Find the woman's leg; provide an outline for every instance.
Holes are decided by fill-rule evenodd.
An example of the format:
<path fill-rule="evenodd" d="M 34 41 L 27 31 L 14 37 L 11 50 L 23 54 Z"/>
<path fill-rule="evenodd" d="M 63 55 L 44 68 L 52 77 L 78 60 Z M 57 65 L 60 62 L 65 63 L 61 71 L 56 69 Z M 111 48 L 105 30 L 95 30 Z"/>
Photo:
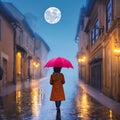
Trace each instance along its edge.
<path fill-rule="evenodd" d="M 59 106 L 59 101 L 55 101 L 55 104 L 58 109 Z"/>
<path fill-rule="evenodd" d="M 59 101 L 59 108 L 61 104 L 61 101 Z"/>
<path fill-rule="evenodd" d="M 60 109 L 61 101 L 55 101 L 55 104 L 58 111 Z"/>

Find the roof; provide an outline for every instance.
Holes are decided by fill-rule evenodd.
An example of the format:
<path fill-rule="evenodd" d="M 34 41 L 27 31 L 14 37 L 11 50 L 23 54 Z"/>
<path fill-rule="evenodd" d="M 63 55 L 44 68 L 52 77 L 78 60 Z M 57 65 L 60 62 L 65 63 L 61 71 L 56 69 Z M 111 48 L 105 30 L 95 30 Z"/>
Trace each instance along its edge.
<path fill-rule="evenodd" d="M 2 12 L 5 17 L 11 22 L 19 23 L 17 24 L 21 26 L 19 27 L 25 27 L 29 32 L 31 36 L 32 34 L 32 37 L 36 37 L 42 41 L 42 42 L 46 47 L 49 52 L 50 48 L 49 47 L 42 38 L 36 33 L 34 33 L 32 29 L 25 18 L 25 17 L 13 4 L 8 2 L 4 2 L 0 1 L 0 12 Z"/>
<path fill-rule="evenodd" d="M 16 18 L 11 15 L 8 9 L 6 9 L 6 6 L 5 8 L 4 3 L 0 1 L 0 11 L 7 19 L 8 20 L 11 22 L 18 22 Z"/>
<path fill-rule="evenodd" d="M 80 26 L 83 27 L 84 23 L 84 19 L 85 15 L 86 17 L 90 17 L 89 16 L 96 1 L 97 0 L 87 0 L 86 5 L 86 7 L 82 7 L 80 12 L 79 19 L 78 23 L 77 30 L 75 38 L 75 42 L 77 40 L 78 34 L 80 30 Z"/>
<path fill-rule="evenodd" d="M 86 10 L 85 7 L 83 7 L 80 9 L 79 22 L 78 20 L 77 33 L 75 39 L 76 41 L 78 36 L 78 35 L 80 28 L 80 26 L 83 26 L 85 14 L 86 14 Z"/>
<path fill-rule="evenodd" d="M 35 37 L 39 39 L 37 40 L 41 40 L 41 41 L 46 47 L 49 52 L 50 50 L 50 49 L 46 42 L 44 41 L 42 37 L 39 37 L 41 36 L 37 33 L 35 33 Z"/>
<path fill-rule="evenodd" d="M 20 23 L 24 18 L 24 15 L 11 3 L 5 2 L 3 2 L 4 8 L 9 11 L 9 13 L 12 17 L 16 18 Z"/>
<path fill-rule="evenodd" d="M 95 3 L 97 0 L 87 0 L 86 9 L 86 16 L 89 16 Z"/>
<path fill-rule="evenodd" d="M 33 38 L 34 36 L 34 32 L 33 31 L 25 19 L 24 15 L 11 3 L 7 2 L 1 2 L 0 0 L 0 10 L 5 16 L 6 17 L 7 17 L 8 21 L 9 19 L 11 23 L 12 22 L 18 23 L 16 24 L 20 26 L 18 27 L 24 27 L 29 31 L 30 35 L 32 35 Z"/>

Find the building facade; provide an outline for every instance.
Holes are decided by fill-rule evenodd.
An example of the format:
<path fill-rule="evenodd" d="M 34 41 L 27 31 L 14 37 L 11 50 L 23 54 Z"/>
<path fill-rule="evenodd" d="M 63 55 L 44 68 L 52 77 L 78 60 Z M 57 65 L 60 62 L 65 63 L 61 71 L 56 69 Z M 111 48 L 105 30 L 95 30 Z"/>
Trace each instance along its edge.
<path fill-rule="evenodd" d="M 7 17 L 6 17 L 4 13 L 5 13 L 2 9 L 1 11 L 2 7 L 0 5 L 0 66 L 3 68 L 4 74 L 3 78 L 0 82 L 0 89 L 3 87 L 1 86 L 5 87 L 8 82 L 11 81 L 12 81 L 13 77 L 13 53 L 14 55 L 13 46 L 13 42 L 14 44 L 13 40 L 14 36 L 13 35 L 13 29 L 11 25 L 10 24 L 12 19 Z"/>
<path fill-rule="evenodd" d="M 120 81 L 120 57 L 119 59 L 120 53 L 120 11 L 119 13 L 120 1 L 118 0 L 88 0 L 87 3 L 86 7 L 81 9 L 79 24 L 77 32 L 76 39 L 78 43 L 78 51 L 77 56 L 79 68 L 79 72 L 80 76 L 84 81 L 103 93 L 117 101 L 120 101 L 120 87 L 119 89 Z"/>
<path fill-rule="evenodd" d="M 43 39 L 44 38 L 40 37 L 40 35 L 36 33 L 35 32 L 36 43 L 35 47 L 36 45 L 36 54 L 35 52 L 36 56 L 38 56 L 40 63 L 40 70 L 39 68 L 40 71 L 39 72 L 41 76 L 41 77 L 45 77 L 47 73 L 47 71 L 44 67 L 44 66 L 46 62 L 48 57 L 48 53 L 50 50 L 50 48 L 49 47 Z"/>
<path fill-rule="evenodd" d="M 7 85 L 7 84 L 11 82 L 14 83 L 25 81 L 27 79 L 39 79 L 43 76 L 41 72 L 42 66 L 42 60 L 45 62 L 46 62 L 47 58 L 47 55 L 49 51 L 47 44 L 41 40 L 39 37 L 38 39 L 28 23 L 27 22 L 23 14 L 15 7 L 10 3 L 2 2 L 0 2 L 0 64 L 4 70 L 4 76 L 2 80 L 0 81 L 1 87 L 1 88 Z M 39 39 L 40 44 L 36 44 L 36 40 L 37 42 Z M 42 56 L 42 55 L 44 53 L 45 53 L 44 60 Z M 44 45 L 42 46 L 41 47 L 41 42 Z"/>

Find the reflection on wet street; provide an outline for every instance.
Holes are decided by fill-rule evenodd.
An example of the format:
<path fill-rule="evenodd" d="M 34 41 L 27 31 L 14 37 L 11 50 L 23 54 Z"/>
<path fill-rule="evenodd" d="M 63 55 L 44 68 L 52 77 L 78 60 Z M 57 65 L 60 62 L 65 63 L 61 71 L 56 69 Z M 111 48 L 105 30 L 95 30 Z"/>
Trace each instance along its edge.
<path fill-rule="evenodd" d="M 56 120 L 61 120 L 61 111 L 57 111 L 56 116 Z"/>
<path fill-rule="evenodd" d="M 120 115 L 114 113 L 109 109 L 98 102 L 90 96 L 82 89 L 76 84 L 77 82 L 70 80 L 72 81 L 67 82 L 65 86 L 64 85 L 66 96 L 66 100 L 64 101 L 62 101 L 62 103 L 60 111 L 56 111 L 55 105 L 54 102 L 50 102 L 49 99 L 51 87 L 48 80 L 44 80 L 39 84 L 33 87 L 30 86 L 26 88 L 17 90 L 17 91 L 4 96 L 5 97 L 0 97 L 0 120 L 120 120 Z"/>
<path fill-rule="evenodd" d="M 19 90 L 2 98 L 4 100 L 3 107 L 2 111 L 4 116 L 3 118 L 9 120 L 23 120 L 27 118 L 29 120 L 39 119 L 38 118 L 40 109 L 41 101 L 41 93 L 40 89 L 36 88 L 31 88 L 33 89 L 28 88 L 27 89 Z"/>
<path fill-rule="evenodd" d="M 102 105 L 94 99 L 91 97 L 85 92 L 82 89 L 78 90 L 78 92 L 76 98 L 76 106 L 78 117 L 81 120 L 120 120 L 120 115 L 118 115 L 114 113 L 109 109 L 106 107 Z"/>

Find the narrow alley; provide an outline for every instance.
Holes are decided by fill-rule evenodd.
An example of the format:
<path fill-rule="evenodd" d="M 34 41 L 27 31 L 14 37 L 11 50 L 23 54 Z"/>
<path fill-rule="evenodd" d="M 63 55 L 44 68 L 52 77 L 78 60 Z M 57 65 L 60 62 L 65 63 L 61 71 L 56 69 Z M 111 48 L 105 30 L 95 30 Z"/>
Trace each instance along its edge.
<path fill-rule="evenodd" d="M 61 106 L 60 112 L 56 111 L 55 103 L 50 101 L 49 98 L 50 96 L 51 86 L 49 83 L 49 78 L 50 77 L 39 80 L 26 81 L 24 84 L 15 86 L 11 86 L 9 87 L 9 91 L 5 90 L 2 91 L 2 96 L 0 99 L 0 120 L 119 120 L 120 118 L 120 113 L 119 115 L 120 108 L 120 104 L 109 101 L 110 106 L 106 107 L 104 103 L 104 105 L 99 102 L 95 97 L 97 97 L 100 99 L 102 99 L 101 102 L 102 102 L 106 101 L 105 97 L 99 97 L 102 96 L 98 94 L 98 96 L 96 94 L 95 90 L 92 89 L 88 86 L 82 82 L 78 80 L 75 80 L 75 78 L 69 77 L 66 78 L 66 82 L 64 86 L 65 91 L 66 99 L 65 101 L 62 101 Z M 114 108 L 112 108 L 113 103 L 114 104 Z M 108 107 L 111 107 L 111 109 L 109 108 Z"/>
<path fill-rule="evenodd" d="M 0 120 L 120 120 L 120 0 L 68 0 L 51 0 L 53 1 L 45 0 L 0 0 Z M 50 76 L 49 74 L 52 69 L 52 75 Z M 65 68 L 70 69 L 67 72 Z"/>

